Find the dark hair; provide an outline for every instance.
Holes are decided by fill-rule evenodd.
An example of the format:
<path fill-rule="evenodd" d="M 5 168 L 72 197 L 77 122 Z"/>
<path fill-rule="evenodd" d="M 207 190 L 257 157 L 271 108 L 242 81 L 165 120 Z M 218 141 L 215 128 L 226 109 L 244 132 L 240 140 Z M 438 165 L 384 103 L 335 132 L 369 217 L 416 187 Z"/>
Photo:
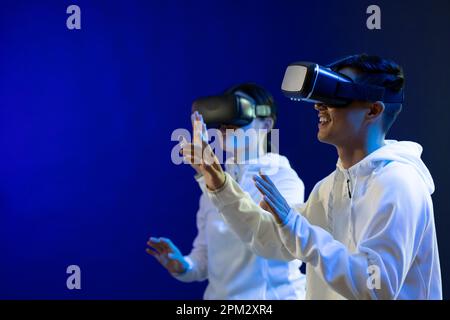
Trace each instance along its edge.
<path fill-rule="evenodd" d="M 332 70 L 338 72 L 346 67 L 351 67 L 362 74 L 355 79 L 355 82 L 363 84 L 368 84 L 381 86 L 396 93 L 399 92 L 403 89 L 405 80 L 402 67 L 393 61 L 376 56 L 373 56 L 365 54 L 356 54 L 339 60 L 328 65 Z M 385 133 L 387 133 L 403 108 L 401 103 L 385 103 L 385 109 L 383 113 L 383 129 Z"/>
<path fill-rule="evenodd" d="M 277 106 L 272 95 L 269 91 L 262 87 L 256 84 L 252 83 L 245 83 L 236 85 L 229 88 L 224 92 L 228 94 L 233 93 L 240 91 L 246 94 L 253 98 L 258 105 L 266 105 L 270 106 L 271 112 L 270 116 L 275 123 L 277 116 Z"/>
<path fill-rule="evenodd" d="M 239 91 L 241 91 L 254 99 L 257 105 L 266 105 L 270 106 L 271 112 L 270 116 L 273 120 L 273 124 L 274 126 L 277 118 L 277 112 L 278 108 L 271 93 L 263 87 L 253 83 L 244 83 L 242 84 L 236 85 L 229 88 L 225 91 L 226 94 L 230 94 Z M 272 152 L 271 137 L 271 130 L 267 133 L 266 140 L 267 152 Z"/>

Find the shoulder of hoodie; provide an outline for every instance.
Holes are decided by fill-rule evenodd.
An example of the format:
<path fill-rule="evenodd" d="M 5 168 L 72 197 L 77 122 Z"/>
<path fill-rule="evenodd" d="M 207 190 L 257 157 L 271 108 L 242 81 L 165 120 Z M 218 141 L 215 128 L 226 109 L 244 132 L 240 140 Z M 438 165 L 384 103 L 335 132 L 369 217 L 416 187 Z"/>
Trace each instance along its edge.
<path fill-rule="evenodd" d="M 368 187 L 379 187 L 380 190 L 399 192 L 401 194 L 412 194 L 417 195 L 419 191 L 422 195 L 427 196 L 428 192 L 426 187 L 416 170 L 411 165 L 394 161 L 386 161 L 384 162 L 380 162 L 376 168 L 372 172 L 373 177 L 370 179 Z M 335 175 L 336 175 L 336 169 L 327 176 L 318 182 L 316 184 L 311 192 L 311 195 L 325 194 L 329 194 L 331 191 Z"/>
<path fill-rule="evenodd" d="M 368 187 L 378 187 L 387 192 L 398 192 L 403 195 L 413 193 L 416 197 L 420 193 L 427 195 L 428 193 L 427 189 L 424 183 L 414 167 L 409 164 L 396 161 L 383 161 L 372 172 L 372 176 Z"/>
<path fill-rule="evenodd" d="M 432 214 L 432 202 L 431 197 L 425 184 L 415 169 L 412 165 L 395 161 L 391 161 L 383 164 L 375 173 L 372 173 L 373 177 L 368 181 L 367 190 L 368 194 L 367 197 L 374 201 L 373 205 L 378 206 L 385 206 L 390 204 L 394 207 L 399 208 L 403 208 L 403 210 L 396 210 L 396 215 L 402 219 L 403 223 L 416 223 L 425 219 L 424 225 L 427 225 L 430 220 L 430 214 Z"/>

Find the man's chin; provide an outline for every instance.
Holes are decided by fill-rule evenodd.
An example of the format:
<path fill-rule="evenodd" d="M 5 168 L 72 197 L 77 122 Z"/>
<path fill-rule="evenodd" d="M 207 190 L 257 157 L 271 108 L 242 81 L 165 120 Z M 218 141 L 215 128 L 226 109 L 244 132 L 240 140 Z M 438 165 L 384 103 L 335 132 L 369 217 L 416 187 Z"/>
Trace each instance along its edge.
<path fill-rule="evenodd" d="M 332 144 L 332 142 L 328 135 L 324 134 L 319 131 L 317 135 L 317 140 L 318 138 L 319 142 L 328 144 Z"/>
<path fill-rule="evenodd" d="M 326 135 L 325 135 L 321 132 L 319 131 L 317 134 L 317 138 L 320 142 L 325 143 L 326 141 Z"/>

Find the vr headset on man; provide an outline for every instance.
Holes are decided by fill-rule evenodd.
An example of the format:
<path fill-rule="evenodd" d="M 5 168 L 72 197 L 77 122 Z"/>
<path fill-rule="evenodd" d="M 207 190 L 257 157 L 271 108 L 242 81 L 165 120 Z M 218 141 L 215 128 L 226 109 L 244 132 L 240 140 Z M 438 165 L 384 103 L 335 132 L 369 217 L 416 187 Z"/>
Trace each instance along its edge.
<path fill-rule="evenodd" d="M 354 100 L 371 101 L 382 101 L 386 103 L 402 103 L 404 99 L 403 89 L 398 93 L 380 86 L 360 84 L 356 83 L 350 78 L 343 74 L 335 72 L 328 68 L 315 63 L 307 62 L 296 62 L 289 65 L 286 70 L 282 84 L 282 92 L 290 99 L 296 101 L 303 101 L 315 103 L 321 103 L 335 107 L 345 107 Z"/>
<path fill-rule="evenodd" d="M 350 78 L 343 74 L 333 71 L 329 68 L 310 62 L 295 62 L 288 66 L 285 73 L 281 89 L 285 96 L 295 101 L 303 101 L 315 103 L 321 103 L 335 107 L 345 107 L 354 100 L 373 101 L 382 101 L 386 103 L 401 103 L 405 100 L 403 90 L 396 92 L 380 86 L 356 83 Z M 253 98 L 241 91 L 202 98 L 193 101 L 192 112 L 197 111 L 202 115 L 206 125 L 210 128 L 217 128 L 221 125 L 233 125 L 239 127 L 247 125 L 257 117 L 268 117 L 271 113 L 271 107 L 267 105 L 258 105 Z"/>

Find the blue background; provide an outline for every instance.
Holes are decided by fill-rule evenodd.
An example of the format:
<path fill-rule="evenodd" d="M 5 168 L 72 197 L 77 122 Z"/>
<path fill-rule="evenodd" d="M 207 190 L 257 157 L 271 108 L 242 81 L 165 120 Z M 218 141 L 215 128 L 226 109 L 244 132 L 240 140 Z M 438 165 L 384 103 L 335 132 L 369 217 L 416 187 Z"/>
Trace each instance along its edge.
<path fill-rule="evenodd" d="M 309 60 L 326 63 L 348 54 L 365 52 L 389 57 L 403 65 L 407 79 L 407 97 L 404 110 L 390 134 L 390 138 L 414 140 L 424 145 L 423 157 L 434 177 L 437 191 L 433 195 L 445 294 L 450 290 L 450 279 L 447 271 L 450 267 L 449 208 L 449 132 L 450 108 L 447 96 L 450 82 L 450 3 L 446 1 L 375 1 L 382 9 L 382 30 L 371 31 L 366 28 L 366 8 L 374 1 L 185 1 L 21 1 L 0 1 L 0 299 L 200 299 L 206 283 L 184 284 L 176 281 L 155 261 L 145 253 L 145 242 L 150 235 L 169 237 L 187 254 L 196 233 L 195 218 L 200 192 L 197 188 L 191 167 L 173 165 L 170 156 L 175 143 L 169 138 L 175 128 L 189 128 L 190 104 L 195 97 L 219 92 L 231 85 L 246 81 L 256 82 L 270 89 L 279 103 L 280 152 L 287 156 L 305 183 L 308 195 L 315 183 L 334 170 L 337 157 L 334 148 L 316 141 L 317 119 L 313 108 L 284 99 L 279 90 L 286 65 L 297 60 Z M 82 271 L 82 291 L 66 289 L 66 266 L 78 264 Z M 66 8 L 71 4 L 80 5 L 82 13 L 82 30 L 66 29 Z"/>

